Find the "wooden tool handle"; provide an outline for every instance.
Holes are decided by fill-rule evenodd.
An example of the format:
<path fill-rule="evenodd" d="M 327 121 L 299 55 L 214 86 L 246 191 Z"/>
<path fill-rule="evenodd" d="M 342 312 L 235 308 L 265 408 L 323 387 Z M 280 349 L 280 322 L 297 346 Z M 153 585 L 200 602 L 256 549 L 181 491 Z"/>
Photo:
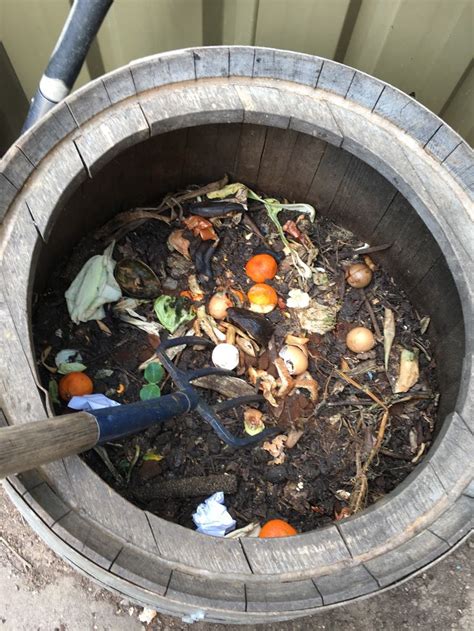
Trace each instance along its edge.
<path fill-rule="evenodd" d="M 19 473 L 62 458 L 72 454 L 76 454 L 91 448 L 96 445 L 99 437 L 99 430 L 97 422 L 94 416 L 83 411 L 34 422 L 7 427 L 0 429 L 0 479 L 14 473 Z"/>

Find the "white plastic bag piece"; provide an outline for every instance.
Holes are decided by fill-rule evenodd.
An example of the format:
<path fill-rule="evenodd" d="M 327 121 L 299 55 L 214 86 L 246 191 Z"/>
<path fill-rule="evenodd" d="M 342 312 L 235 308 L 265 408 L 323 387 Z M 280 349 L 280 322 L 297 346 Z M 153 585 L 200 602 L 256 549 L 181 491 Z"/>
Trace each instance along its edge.
<path fill-rule="evenodd" d="M 196 511 L 193 515 L 193 521 L 197 527 L 197 531 L 204 534 L 221 537 L 235 529 L 236 522 L 228 512 L 224 504 L 224 492 L 216 492 L 197 507 Z"/>
<path fill-rule="evenodd" d="M 186 614 L 181 618 L 182 622 L 190 624 L 193 624 L 194 622 L 198 622 L 205 619 L 205 612 L 202 610 L 195 610 L 197 611 L 190 613 L 192 614 Z"/>
<path fill-rule="evenodd" d="M 68 407 L 77 410 L 90 411 L 110 407 L 118 406 L 122 404 L 108 398 L 102 394 L 89 394 L 91 395 L 73 396 L 68 403 Z"/>

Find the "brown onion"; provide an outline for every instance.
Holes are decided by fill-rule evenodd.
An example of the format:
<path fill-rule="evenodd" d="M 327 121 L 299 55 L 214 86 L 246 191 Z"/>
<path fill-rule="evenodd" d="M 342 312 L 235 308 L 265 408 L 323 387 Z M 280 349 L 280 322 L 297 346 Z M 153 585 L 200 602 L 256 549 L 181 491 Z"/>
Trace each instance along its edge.
<path fill-rule="evenodd" d="M 208 304 L 208 313 L 214 318 L 218 320 L 223 319 L 227 316 L 227 309 L 232 306 L 232 301 L 228 297 L 225 292 L 218 292 L 212 296 Z"/>
<path fill-rule="evenodd" d="M 346 344 L 348 349 L 356 353 L 361 353 L 369 351 L 375 346 L 376 342 L 374 335 L 368 328 L 360 326 L 352 329 L 346 336 Z"/>
<path fill-rule="evenodd" d="M 351 286 L 355 288 L 363 288 L 367 287 L 370 283 L 372 279 L 373 274 L 371 269 L 364 263 L 355 263 L 348 267 L 346 271 L 345 276 L 347 283 Z"/>

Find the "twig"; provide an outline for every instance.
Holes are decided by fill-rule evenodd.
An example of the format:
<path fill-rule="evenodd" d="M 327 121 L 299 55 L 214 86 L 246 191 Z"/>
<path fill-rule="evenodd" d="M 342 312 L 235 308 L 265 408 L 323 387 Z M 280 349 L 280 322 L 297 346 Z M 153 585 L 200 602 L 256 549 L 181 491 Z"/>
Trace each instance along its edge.
<path fill-rule="evenodd" d="M 356 446 L 356 476 L 354 485 L 354 489 L 351 495 L 349 506 L 351 513 L 358 512 L 362 508 L 365 501 L 368 486 L 367 477 L 361 465 L 360 448 Z"/>
<path fill-rule="evenodd" d="M 366 387 L 364 387 L 346 374 L 335 368 L 335 372 L 343 379 L 353 386 L 367 395 L 384 410 L 380 423 L 377 435 L 376 441 L 363 465 L 360 468 L 360 454 L 356 451 L 356 460 L 357 472 L 354 486 L 354 490 L 351 496 L 351 509 L 353 513 L 357 512 L 363 506 L 368 488 L 367 475 L 366 475 L 371 463 L 381 448 L 389 416 L 389 410 L 388 406 Z"/>
<path fill-rule="evenodd" d="M 337 375 L 354 387 L 363 392 L 368 396 L 376 403 L 380 406 L 385 410 L 389 410 L 388 409 L 387 405 L 376 396 L 368 387 L 364 387 L 345 373 L 336 368 L 334 369 Z"/>
<path fill-rule="evenodd" d="M 363 468 L 363 472 L 366 473 L 373 459 L 378 452 L 381 446 L 384 436 L 389 415 L 389 410 L 385 408 L 385 410 L 380 423 L 378 432 L 376 442 L 364 464 Z"/>
<path fill-rule="evenodd" d="M 216 191 L 224 187 L 228 182 L 228 177 L 226 174 L 222 179 L 208 184 L 202 187 L 197 188 L 193 190 L 189 190 L 179 193 L 166 196 L 160 205 L 157 210 L 161 210 L 164 206 L 169 208 L 169 201 L 170 199 L 176 203 L 188 201 L 196 198 L 196 197 L 205 195 L 210 192 Z"/>
<path fill-rule="evenodd" d="M 412 458 L 411 463 L 415 464 L 418 462 L 425 450 L 426 445 L 423 441 L 423 443 L 421 443 L 420 447 L 417 453 L 413 459 Z"/>
<path fill-rule="evenodd" d="M 387 249 L 391 247 L 393 243 L 387 243 L 377 246 L 368 246 L 354 249 L 354 251 L 358 253 L 359 254 L 367 254 L 369 253 L 382 251 Z"/>
<path fill-rule="evenodd" d="M 360 289 L 362 297 L 363 295 L 364 302 L 370 317 L 376 335 L 377 341 L 381 341 L 383 338 L 383 336 L 377 321 L 375 314 L 371 305 L 363 288 Z"/>
<path fill-rule="evenodd" d="M 362 406 L 373 405 L 373 401 L 364 400 L 356 399 L 347 399 L 342 401 L 330 402 L 326 402 L 326 406 L 330 408 L 336 407 L 351 406 Z"/>
<path fill-rule="evenodd" d="M 382 448 L 379 449 L 380 453 L 384 455 L 395 459 L 404 461 L 408 462 L 412 459 L 410 457 L 406 457 L 400 454 L 398 454 L 388 449 Z"/>
<path fill-rule="evenodd" d="M 323 401 L 326 401 L 327 397 L 328 399 L 328 394 L 329 386 L 331 379 L 333 376 L 333 371 L 331 371 L 331 372 L 327 378 L 324 389 L 323 394 Z"/>
<path fill-rule="evenodd" d="M 123 485 L 124 481 L 122 477 L 117 470 L 110 459 L 106 450 L 103 446 L 97 446 L 93 448 L 93 449 L 101 459 L 111 474 L 118 485 Z"/>
<path fill-rule="evenodd" d="M 9 551 L 11 553 L 21 562 L 25 565 L 25 567 L 31 570 L 32 566 L 30 562 L 29 562 L 14 549 L 3 536 L 0 536 L 0 541 Z"/>

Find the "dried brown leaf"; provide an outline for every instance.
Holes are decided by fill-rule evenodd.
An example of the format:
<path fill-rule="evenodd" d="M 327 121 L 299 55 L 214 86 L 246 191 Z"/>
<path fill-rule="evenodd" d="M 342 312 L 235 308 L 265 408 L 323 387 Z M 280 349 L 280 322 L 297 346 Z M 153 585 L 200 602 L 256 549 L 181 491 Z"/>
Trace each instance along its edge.
<path fill-rule="evenodd" d="M 94 238 L 109 243 L 113 240 L 119 240 L 129 232 L 135 229 L 144 223 L 149 220 L 157 220 L 169 224 L 171 220 L 170 218 L 162 215 L 155 209 L 147 209 L 137 208 L 132 210 L 119 213 L 112 219 L 94 233 Z"/>
<path fill-rule="evenodd" d="M 305 432 L 302 430 L 298 430 L 294 429 L 289 431 L 286 443 L 286 448 L 290 449 L 294 447 L 297 443 L 303 434 Z"/>
<path fill-rule="evenodd" d="M 51 366 L 46 363 L 46 359 L 47 359 L 51 352 L 52 348 L 51 346 L 47 346 L 41 353 L 40 360 L 45 369 L 46 369 L 52 374 L 58 373 L 57 372 L 57 368 Z"/>
<path fill-rule="evenodd" d="M 411 351 L 404 348 L 401 353 L 400 361 L 399 374 L 394 387 L 394 393 L 399 393 L 406 392 L 417 383 L 419 377 L 418 350 Z"/>
<path fill-rule="evenodd" d="M 385 369 L 388 370 L 388 365 L 389 357 L 394 338 L 395 338 L 395 320 L 394 315 L 392 310 L 388 308 L 385 308 L 384 319 L 384 327 L 383 331 L 384 345 L 384 359 Z"/>
<path fill-rule="evenodd" d="M 291 376 L 288 370 L 284 361 L 280 356 L 274 361 L 274 365 L 278 372 L 279 377 L 279 381 L 278 388 L 276 392 L 276 396 L 281 397 L 285 397 L 290 393 L 294 386 L 294 380 Z"/>
<path fill-rule="evenodd" d="M 184 230 L 177 229 L 172 232 L 168 238 L 168 245 L 170 249 L 175 250 L 182 254 L 186 259 L 191 260 L 190 251 L 189 253 L 190 242 L 183 236 Z"/>
<path fill-rule="evenodd" d="M 238 336 L 236 340 L 236 346 L 241 350 L 247 355 L 251 357 L 256 357 L 256 352 L 252 343 L 249 339 L 246 339 L 242 337 Z"/>
<path fill-rule="evenodd" d="M 261 448 L 268 452 L 272 455 L 274 459 L 267 464 L 275 465 L 282 464 L 285 459 L 285 455 L 284 450 L 287 439 L 287 435 L 278 435 L 271 441 L 265 441 Z"/>
<path fill-rule="evenodd" d="M 112 332 L 108 326 L 103 322 L 100 320 L 96 320 L 96 322 L 100 330 L 104 333 L 109 336 L 112 336 Z"/>

